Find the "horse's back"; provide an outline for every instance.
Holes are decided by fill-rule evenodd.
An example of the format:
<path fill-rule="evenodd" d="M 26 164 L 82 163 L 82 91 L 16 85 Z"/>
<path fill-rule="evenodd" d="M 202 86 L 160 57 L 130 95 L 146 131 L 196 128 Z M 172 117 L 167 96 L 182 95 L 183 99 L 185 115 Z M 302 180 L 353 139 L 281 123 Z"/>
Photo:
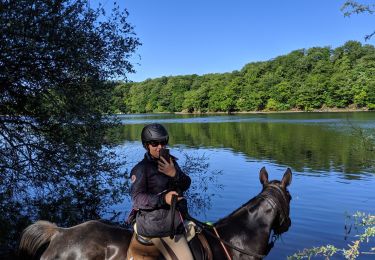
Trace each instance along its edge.
<path fill-rule="evenodd" d="M 87 222 L 68 228 L 59 228 L 55 226 L 57 230 L 50 238 L 48 246 L 41 256 L 41 259 L 45 260 L 52 259 L 105 259 L 109 258 L 114 259 L 124 259 L 132 234 L 130 230 L 106 224 L 99 221 L 87 221 Z M 32 225 L 36 229 L 41 225 L 36 225 L 38 222 Z M 42 229 L 38 232 L 40 234 L 47 229 Z"/>
<path fill-rule="evenodd" d="M 58 258 L 65 259 L 123 259 L 126 253 L 132 234 L 130 230 L 106 224 L 99 221 L 89 221 L 71 228 L 65 229 L 64 232 L 58 234 L 53 240 L 43 256 L 47 259 L 54 259 Z"/>

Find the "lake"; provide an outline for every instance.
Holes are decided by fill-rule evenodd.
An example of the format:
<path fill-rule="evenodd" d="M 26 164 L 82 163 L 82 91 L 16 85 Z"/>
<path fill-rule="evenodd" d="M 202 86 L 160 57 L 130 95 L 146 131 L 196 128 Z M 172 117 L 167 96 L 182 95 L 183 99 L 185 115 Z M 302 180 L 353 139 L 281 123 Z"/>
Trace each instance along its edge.
<path fill-rule="evenodd" d="M 260 192 L 259 171 L 264 165 L 268 171 L 270 179 L 280 179 L 288 166 L 293 170 L 293 180 L 289 189 L 292 196 L 291 207 L 292 226 L 276 243 L 267 259 L 283 259 L 304 248 L 332 244 L 342 249 L 355 238 L 356 230 L 347 231 L 351 222 L 347 217 L 358 211 L 375 214 L 375 193 L 373 189 L 375 183 L 374 164 L 374 152 L 368 152 L 370 143 L 364 138 L 370 133 L 374 134 L 375 126 L 375 112 L 354 112 L 352 113 L 287 113 L 265 114 L 203 115 L 150 114 L 142 115 L 120 115 L 119 118 L 124 125 L 113 132 L 113 139 L 117 145 L 115 149 L 119 156 L 125 156 L 128 163 L 126 167 L 128 171 L 143 157 L 144 149 L 139 141 L 141 130 L 145 124 L 155 122 L 165 125 L 170 134 L 170 146 L 172 154 L 180 158 L 180 164 L 184 163 L 185 154 L 198 158 L 203 157 L 203 161 L 209 165 L 205 172 L 193 176 L 193 185 L 200 186 L 203 179 L 205 186 L 201 191 L 202 198 L 208 200 L 207 203 L 199 206 L 199 200 L 195 201 L 198 209 L 193 212 L 193 216 L 201 220 L 214 222 L 227 215 Z M 119 207 L 129 210 L 129 200 Z M 367 250 L 375 245 L 372 240 L 363 250 Z M 365 256 L 358 259 L 370 259 L 371 255 Z"/>

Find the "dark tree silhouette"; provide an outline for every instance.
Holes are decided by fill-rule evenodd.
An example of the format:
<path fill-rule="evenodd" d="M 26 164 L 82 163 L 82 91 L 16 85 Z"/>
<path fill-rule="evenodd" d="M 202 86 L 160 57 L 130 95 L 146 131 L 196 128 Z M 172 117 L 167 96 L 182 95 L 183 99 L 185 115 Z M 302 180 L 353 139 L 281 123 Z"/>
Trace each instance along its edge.
<path fill-rule="evenodd" d="M 17 0 L 0 0 L 0 209 L 1 213 L 0 244 L 6 247 L 11 246 L 4 243 L 21 228 L 20 223 L 26 224 L 36 218 L 55 216 L 51 221 L 59 223 L 76 223 L 88 218 L 97 218 L 109 203 L 117 203 L 122 197 L 118 194 L 126 190 L 125 181 L 118 181 L 122 175 L 112 153 L 108 152 L 105 135 L 108 127 L 112 126 L 114 122 L 104 116 L 107 111 L 113 84 L 104 83 L 109 80 L 121 78 L 126 80 L 126 74 L 134 71 L 129 59 L 140 44 L 131 25 L 127 22 L 128 12 L 115 6 L 110 14 L 106 15 L 102 6 L 94 10 L 83 0 L 59 0 L 53 1 Z"/>

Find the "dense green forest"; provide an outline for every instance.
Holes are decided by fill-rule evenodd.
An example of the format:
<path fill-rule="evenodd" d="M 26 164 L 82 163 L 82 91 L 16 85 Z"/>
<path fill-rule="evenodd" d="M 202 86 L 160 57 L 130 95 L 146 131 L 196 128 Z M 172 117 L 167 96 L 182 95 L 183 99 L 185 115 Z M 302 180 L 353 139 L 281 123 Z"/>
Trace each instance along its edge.
<path fill-rule="evenodd" d="M 219 74 L 172 76 L 146 80 L 142 82 L 120 83 L 115 87 L 112 102 L 112 112 L 121 113 L 174 112 L 222 112 L 299 110 L 310 111 L 316 109 L 339 108 L 358 108 L 375 109 L 375 47 L 369 44 L 364 45 L 356 41 L 348 41 L 343 46 L 333 49 L 329 47 L 318 47 L 296 50 L 288 54 L 266 61 L 249 63 L 239 71 Z"/>

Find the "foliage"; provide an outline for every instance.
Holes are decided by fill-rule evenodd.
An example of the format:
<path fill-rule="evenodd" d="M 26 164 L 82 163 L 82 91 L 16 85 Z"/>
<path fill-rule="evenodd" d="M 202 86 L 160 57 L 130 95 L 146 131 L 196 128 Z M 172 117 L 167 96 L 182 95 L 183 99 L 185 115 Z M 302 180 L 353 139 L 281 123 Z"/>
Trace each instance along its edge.
<path fill-rule="evenodd" d="M 103 6 L 94 11 L 84 0 L 37 1 L 33 0 L 1 0 L 0 5 L 0 179 L 0 209 L 1 213 L 0 244 L 4 246 L 3 241 L 18 241 L 9 231 L 17 232 L 21 228 L 20 224 L 26 224 L 34 220 L 28 218 L 45 218 L 63 225 L 76 223 L 86 219 L 97 218 L 109 204 L 119 202 L 126 187 L 123 181 L 116 181 L 124 174 L 118 171 L 118 164 L 113 153 L 108 152 L 105 135 L 107 130 L 115 122 L 103 116 L 110 108 L 111 92 L 115 85 L 107 81 L 119 77 L 126 79 L 126 74 L 134 71 L 129 59 L 140 43 L 127 19 L 128 13 L 115 6 L 109 16 L 105 15 Z"/>
<path fill-rule="evenodd" d="M 319 247 L 314 247 L 309 249 L 305 249 L 287 258 L 291 260 L 294 259 L 310 259 L 315 256 L 322 256 L 326 259 L 330 259 L 330 257 L 337 256 L 337 254 L 341 254 L 346 259 L 356 259 L 360 256 L 366 254 L 375 254 L 375 248 L 371 248 L 369 252 L 361 252 L 360 250 L 362 243 L 369 243 L 371 238 L 375 236 L 375 215 L 370 214 L 366 214 L 362 212 L 357 212 L 353 214 L 354 220 L 354 225 L 358 228 L 362 228 L 363 232 L 359 235 L 356 235 L 357 239 L 349 244 L 347 249 L 343 248 L 338 248 L 332 245 L 321 246 Z"/>
<path fill-rule="evenodd" d="M 204 155 L 199 156 L 191 155 L 184 153 L 184 163 L 181 167 L 183 171 L 192 177 L 192 182 L 191 186 L 187 191 L 185 195 L 189 204 L 189 210 L 190 214 L 196 214 L 211 207 L 211 198 L 216 195 L 213 193 L 208 193 L 209 189 L 209 184 L 214 186 L 217 189 L 222 189 L 222 185 L 219 185 L 217 180 L 218 176 L 222 174 L 222 171 L 208 171 L 209 167 L 208 158 Z"/>
<path fill-rule="evenodd" d="M 348 41 L 342 46 L 333 49 L 329 47 L 316 47 L 293 51 L 286 55 L 280 56 L 268 61 L 247 64 L 241 70 L 230 73 L 217 74 L 177 76 L 164 77 L 136 83 L 126 83 L 118 85 L 114 97 L 118 105 L 113 104 L 113 111 L 125 113 L 170 112 L 219 112 L 258 111 L 267 110 L 271 111 L 298 110 L 310 111 L 315 109 L 346 108 L 375 109 L 375 47 L 371 45 L 364 45 L 356 41 Z"/>
<path fill-rule="evenodd" d="M 373 14 L 375 11 L 375 4 L 364 4 L 357 1 L 347 0 L 342 7 L 341 10 L 344 11 L 344 15 L 346 16 L 350 16 L 353 14 L 359 14 L 364 13 Z M 375 35 L 375 31 L 365 36 L 365 40 L 369 40 L 371 37 Z"/>

